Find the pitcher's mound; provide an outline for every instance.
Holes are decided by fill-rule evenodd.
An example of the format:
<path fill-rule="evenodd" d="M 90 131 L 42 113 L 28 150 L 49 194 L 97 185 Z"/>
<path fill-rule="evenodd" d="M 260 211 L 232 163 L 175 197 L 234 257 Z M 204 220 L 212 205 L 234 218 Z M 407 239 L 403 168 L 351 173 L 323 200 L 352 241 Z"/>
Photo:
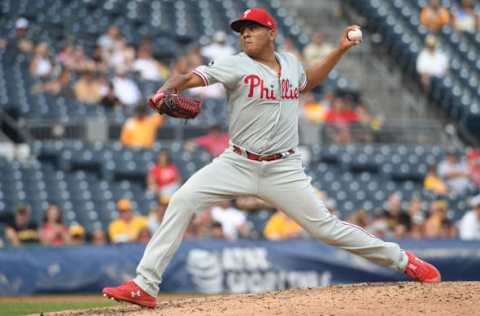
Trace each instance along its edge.
<path fill-rule="evenodd" d="M 398 315 L 480 315 L 480 282 L 446 282 L 434 284 L 424 284 L 413 282 L 402 282 L 400 283 L 368 283 L 349 285 L 340 285 L 314 289 L 293 289 L 285 291 L 260 294 L 228 295 L 186 299 L 160 302 L 158 308 L 151 310 L 122 304 L 118 307 L 74 312 L 62 312 L 61 315 L 162 315 L 181 316 L 188 315 L 192 316 L 209 315 L 234 316 L 243 315 L 280 315 L 284 316 L 301 315 L 385 315 L 389 316 Z"/>

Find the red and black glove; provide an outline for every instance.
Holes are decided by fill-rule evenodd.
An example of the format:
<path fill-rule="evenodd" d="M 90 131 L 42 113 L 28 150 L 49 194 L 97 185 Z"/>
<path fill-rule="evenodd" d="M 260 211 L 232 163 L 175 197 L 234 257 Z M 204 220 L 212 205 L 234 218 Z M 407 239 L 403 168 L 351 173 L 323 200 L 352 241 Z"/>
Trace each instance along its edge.
<path fill-rule="evenodd" d="M 202 105 L 202 101 L 186 96 L 182 96 L 175 94 L 163 91 L 159 91 L 153 96 L 148 100 L 149 105 L 154 109 L 160 114 L 165 114 L 172 117 L 186 119 L 194 119 L 200 112 Z"/>

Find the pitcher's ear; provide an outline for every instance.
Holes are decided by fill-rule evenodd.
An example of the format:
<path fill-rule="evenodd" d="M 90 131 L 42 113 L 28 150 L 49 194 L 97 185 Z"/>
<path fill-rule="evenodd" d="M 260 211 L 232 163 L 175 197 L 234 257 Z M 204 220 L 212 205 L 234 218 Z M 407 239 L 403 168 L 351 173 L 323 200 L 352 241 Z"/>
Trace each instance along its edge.
<path fill-rule="evenodd" d="M 276 36 L 276 30 L 269 29 L 270 33 L 270 37 L 274 40 Z"/>

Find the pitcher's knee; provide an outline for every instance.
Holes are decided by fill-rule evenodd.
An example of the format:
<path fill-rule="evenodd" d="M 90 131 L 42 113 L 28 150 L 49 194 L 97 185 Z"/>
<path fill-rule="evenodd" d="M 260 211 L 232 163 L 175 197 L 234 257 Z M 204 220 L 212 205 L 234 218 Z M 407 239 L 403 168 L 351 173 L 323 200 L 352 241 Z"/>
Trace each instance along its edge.
<path fill-rule="evenodd" d="M 180 189 L 178 191 L 174 193 L 169 202 L 169 208 L 174 208 L 176 211 L 181 212 L 192 214 L 195 210 L 193 199 L 193 195 Z"/>

